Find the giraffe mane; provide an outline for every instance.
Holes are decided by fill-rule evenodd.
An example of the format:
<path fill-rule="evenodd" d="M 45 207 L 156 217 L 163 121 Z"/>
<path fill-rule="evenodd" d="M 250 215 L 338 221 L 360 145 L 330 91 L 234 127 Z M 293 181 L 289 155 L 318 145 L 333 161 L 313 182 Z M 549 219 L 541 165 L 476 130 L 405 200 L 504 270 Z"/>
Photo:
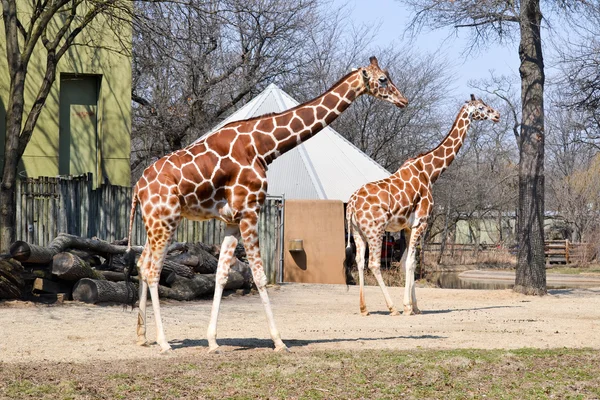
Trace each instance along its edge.
<path fill-rule="evenodd" d="M 434 148 L 426 152 L 420 154 L 414 157 L 408 159 L 407 161 L 411 161 L 425 156 L 435 151 L 440 145 L 439 145 Z M 449 131 L 444 138 L 440 142 L 440 144 L 445 142 L 445 141 L 452 133 L 458 120 L 458 116 L 457 117 Z M 464 105 L 459 112 L 459 115 L 462 114 L 462 110 L 466 107 Z"/>
<path fill-rule="evenodd" d="M 323 95 L 322 94 L 311 99 L 292 108 L 276 113 L 272 112 L 263 114 L 243 120 L 233 121 L 223 126 L 220 130 L 227 128 L 230 128 L 244 122 L 250 122 L 269 117 L 281 115 L 285 113 L 291 112 L 296 110 L 315 100 Z M 327 92 L 332 90 L 339 85 L 349 77 L 353 74 L 356 74 L 358 70 L 356 70 L 348 73 L 341 78 L 328 89 Z"/>

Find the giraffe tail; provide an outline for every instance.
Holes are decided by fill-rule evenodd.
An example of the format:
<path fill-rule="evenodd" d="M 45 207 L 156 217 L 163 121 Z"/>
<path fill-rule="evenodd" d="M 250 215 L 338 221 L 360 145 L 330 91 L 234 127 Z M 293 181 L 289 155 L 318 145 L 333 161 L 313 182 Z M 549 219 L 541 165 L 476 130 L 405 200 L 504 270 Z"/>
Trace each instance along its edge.
<path fill-rule="evenodd" d="M 347 285 L 355 285 L 356 283 L 351 273 L 354 265 L 356 253 L 355 247 L 351 241 L 353 233 L 352 223 L 353 213 L 349 204 L 347 207 L 347 213 L 346 217 L 347 221 L 347 245 L 345 250 L 344 271 Z"/>
<path fill-rule="evenodd" d="M 132 231 L 138 199 L 136 189 L 134 189 L 130 214 L 129 223 L 127 248 L 124 255 L 126 269 L 125 274 L 125 281 L 127 300 L 126 306 L 131 305 L 132 309 L 134 307 L 136 299 L 134 286 L 131 282 L 131 277 L 135 264 L 135 253 L 132 248 L 131 240 L 132 236 Z"/>

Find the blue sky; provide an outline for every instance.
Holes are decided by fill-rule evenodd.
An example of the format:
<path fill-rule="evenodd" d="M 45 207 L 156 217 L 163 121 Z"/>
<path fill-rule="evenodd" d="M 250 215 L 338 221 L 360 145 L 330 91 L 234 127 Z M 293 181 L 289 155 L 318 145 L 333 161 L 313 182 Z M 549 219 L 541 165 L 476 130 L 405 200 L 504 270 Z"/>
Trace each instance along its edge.
<path fill-rule="evenodd" d="M 517 51 L 518 43 L 511 43 L 504 45 L 493 43 L 488 43 L 488 49 L 481 49 L 462 58 L 467 42 L 467 31 L 459 31 L 457 38 L 454 29 L 448 30 L 424 31 L 420 34 L 413 45 L 417 47 L 424 53 L 443 53 L 452 63 L 453 69 L 451 74 L 454 84 L 449 97 L 462 98 L 473 90 L 468 87 L 469 80 L 478 80 L 490 78 L 492 69 L 495 75 L 518 75 L 519 60 Z M 354 23 L 380 24 L 376 42 L 379 46 L 385 46 L 391 43 L 402 43 L 404 30 L 411 18 L 410 11 L 399 2 L 392 0 L 334 0 L 337 5 L 347 4 L 351 12 L 350 17 Z"/>

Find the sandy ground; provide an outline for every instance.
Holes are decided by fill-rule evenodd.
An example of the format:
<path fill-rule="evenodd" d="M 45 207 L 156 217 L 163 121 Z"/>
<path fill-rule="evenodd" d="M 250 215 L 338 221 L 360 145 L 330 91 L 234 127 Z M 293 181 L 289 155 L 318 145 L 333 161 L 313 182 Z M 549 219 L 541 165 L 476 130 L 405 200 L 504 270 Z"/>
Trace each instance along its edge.
<path fill-rule="evenodd" d="M 378 287 L 367 287 L 366 298 L 371 315 L 363 318 L 358 311 L 358 286 L 286 284 L 269 289 L 276 322 L 283 339 L 293 352 L 333 349 L 399 349 L 431 348 L 440 349 L 469 348 L 492 349 L 582 347 L 600 348 L 600 288 L 559 290 L 551 290 L 547 297 L 530 297 L 516 294 L 510 290 L 470 290 L 417 288 L 418 303 L 423 315 L 390 317 Z M 160 357 L 158 346 L 140 347 L 135 345 L 135 328 L 137 311 L 123 311 L 122 306 L 96 306 L 70 302 L 52 306 L 18 302 L 0 302 L 0 362 L 51 361 L 87 362 L 99 359 L 110 360 Z M 217 336 L 224 351 L 269 351 L 272 347 L 262 306 L 258 294 L 240 296 L 230 295 L 223 299 Z M 162 313 L 167 337 L 174 349 L 174 355 L 204 355 L 207 349 L 205 336 L 212 300 L 190 302 L 162 302 Z M 391 295 L 401 307 L 403 288 L 391 288 Z M 155 333 L 153 315 L 149 307 L 149 339 L 154 341 Z"/>

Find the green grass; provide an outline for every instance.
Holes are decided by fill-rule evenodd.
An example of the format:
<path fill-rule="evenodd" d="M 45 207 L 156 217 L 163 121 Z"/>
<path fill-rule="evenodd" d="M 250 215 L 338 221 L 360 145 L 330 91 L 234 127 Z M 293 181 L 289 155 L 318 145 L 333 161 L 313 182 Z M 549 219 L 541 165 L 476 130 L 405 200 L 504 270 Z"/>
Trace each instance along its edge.
<path fill-rule="evenodd" d="M 15 399 L 229 399 L 423 399 L 427 398 L 466 399 L 492 398 L 497 399 L 592 399 L 600 397 L 600 351 L 590 349 L 561 349 L 553 350 L 521 349 L 517 350 L 456 350 L 444 351 L 426 350 L 404 351 L 327 351 L 312 352 L 299 351 L 286 354 L 252 351 L 226 353 L 218 356 L 173 357 L 125 362 L 97 362 L 78 366 L 67 371 L 65 364 L 0 364 L 0 399 Z"/>

